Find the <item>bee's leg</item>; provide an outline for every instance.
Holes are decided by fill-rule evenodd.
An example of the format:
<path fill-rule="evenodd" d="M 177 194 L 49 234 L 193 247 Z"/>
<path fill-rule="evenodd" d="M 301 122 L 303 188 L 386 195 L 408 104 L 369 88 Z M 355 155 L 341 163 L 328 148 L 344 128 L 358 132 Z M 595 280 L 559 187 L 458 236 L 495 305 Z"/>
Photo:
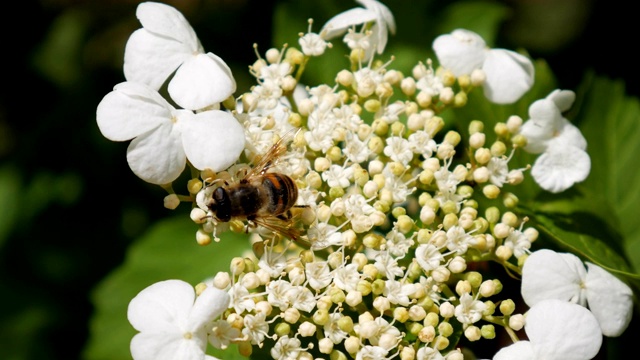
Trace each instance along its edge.
<path fill-rule="evenodd" d="M 292 218 L 292 214 L 290 210 L 289 210 L 284 213 L 277 216 L 277 218 L 281 219 L 282 220 L 287 221 L 291 219 Z"/>

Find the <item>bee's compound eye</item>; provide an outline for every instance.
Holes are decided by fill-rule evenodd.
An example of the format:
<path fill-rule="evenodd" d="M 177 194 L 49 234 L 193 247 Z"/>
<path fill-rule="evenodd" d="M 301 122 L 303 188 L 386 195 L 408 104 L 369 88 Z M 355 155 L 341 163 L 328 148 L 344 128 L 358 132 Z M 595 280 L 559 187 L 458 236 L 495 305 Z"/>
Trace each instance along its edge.
<path fill-rule="evenodd" d="M 214 190 L 212 197 L 215 203 L 211 207 L 212 211 L 215 211 L 217 217 L 220 221 L 225 222 L 229 221 L 231 218 L 231 206 L 228 193 L 223 187 L 219 187 Z"/>

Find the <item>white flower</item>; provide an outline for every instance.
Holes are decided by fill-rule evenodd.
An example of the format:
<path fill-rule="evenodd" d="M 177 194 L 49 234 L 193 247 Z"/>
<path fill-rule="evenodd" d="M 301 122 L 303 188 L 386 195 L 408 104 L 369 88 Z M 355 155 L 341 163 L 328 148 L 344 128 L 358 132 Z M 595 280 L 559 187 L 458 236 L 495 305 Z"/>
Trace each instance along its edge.
<path fill-rule="evenodd" d="M 439 266 L 444 262 L 444 258 L 442 254 L 437 247 L 431 244 L 422 244 L 418 246 L 415 252 L 415 259 L 423 270 L 426 272 L 430 272 Z"/>
<path fill-rule="evenodd" d="M 326 287 L 331 283 L 333 279 L 328 263 L 325 261 L 314 261 L 305 264 L 305 273 L 310 287 L 316 290 L 319 290 Z"/>
<path fill-rule="evenodd" d="M 464 325 L 470 325 L 478 321 L 482 318 L 482 314 L 486 309 L 486 304 L 481 301 L 476 299 L 468 293 L 464 293 L 460 298 L 460 304 L 455 307 L 455 315 L 457 320 Z"/>
<path fill-rule="evenodd" d="M 445 360 L 445 357 L 441 355 L 441 353 L 437 350 L 433 348 L 427 347 L 429 346 L 424 346 L 419 349 L 416 355 L 416 359 L 419 360 Z"/>
<path fill-rule="evenodd" d="M 533 360 L 537 359 L 556 360 L 580 360 L 591 359 L 596 356 L 602 343 L 602 336 L 596 320 L 588 310 L 578 305 L 556 300 L 544 300 L 531 308 L 528 312 L 526 318 L 525 331 L 529 341 L 519 341 L 502 349 L 494 356 L 492 360 Z"/>
<path fill-rule="evenodd" d="M 527 258 L 523 267 L 521 291 L 524 301 L 531 307 L 546 299 L 556 299 L 576 303 L 583 306 L 588 306 L 600 325 L 601 331 L 604 335 L 612 337 L 619 336 L 627 327 L 631 320 L 633 312 L 633 294 L 631 289 L 619 279 L 597 265 L 587 262 L 585 268 L 581 260 L 575 255 L 568 253 L 557 253 L 551 250 L 543 249 L 534 252 Z"/>
<path fill-rule="evenodd" d="M 143 84 L 129 82 L 125 82 L 115 86 L 113 91 L 106 95 L 97 107 L 97 123 L 103 135 L 113 141 L 125 141 L 133 139 L 127 150 L 127 159 L 130 167 L 137 176 L 150 183 L 163 185 L 170 183 L 180 175 L 185 167 L 187 159 L 195 167 L 200 170 L 209 168 L 215 171 L 221 171 L 232 165 L 238 158 L 245 146 L 244 129 L 230 113 L 218 110 L 205 111 L 195 114 L 191 111 L 176 109 L 167 102 L 158 92 Z"/>
<path fill-rule="evenodd" d="M 273 359 L 280 360 L 292 360 L 297 359 L 300 353 L 303 349 L 301 347 L 301 342 L 296 338 L 291 338 L 286 335 L 279 338 L 273 348 L 271 348 L 270 353 Z"/>
<path fill-rule="evenodd" d="M 214 319 L 220 315 L 228 308 L 229 298 L 228 293 L 213 287 L 208 287 L 196 298 L 195 290 L 190 284 L 179 280 L 167 280 L 151 285 L 143 290 L 130 301 L 128 308 L 128 320 L 139 333 L 132 338 L 130 347 L 132 356 L 135 360 L 154 359 L 213 359 L 205 354 L 207 343 L 207 332 L 211 327 Z"/>
<path fill-rule="evenodd" d="M 375 46 L 364 50 L 368 50 L 365 59 L 369 59 L 374 50 L 377 50 L 378 54 L 382 53 L 386 45 L 388 38 L 387 32 L 395 34 L 395 21 L 393 15 L 387 7 L 381 3 L 375 0 L 355 0 L 364 6 L 364 8 L 353 8 L 335 16 L 328 21 L 323 27 L 320 32 L 321 36 L 326 40 L 332 39 L 345 33 L 348 29 L 364 23 L 375 22 L 371 29 L 372 35 L 372 41 Z"/>
<path fill-rule="evenodd" d="M 240 314 L 246 310 L 250 311 L 255 308 L 255 302 L 251 296 L 247 288 L 243 286 L 240 281 L 232 286 L 229 290 L 229 294 L 231 298 L 230 302 L 231 306 L 236 312 L 236 313 Z"/>
<path fill-rule="evenodd" d="M 575 94 L 568 90 L 555 90 L 545 98 L 534 102 L 529 108 L 529 119 L 521 127 L 520 134 L 525 136 L 528 141 L 524 149 L 533 154 L 543 153 L 536 160 L 532 168 L 532 175 L 537 183 L 544 189 L 556 193 L 566 190 L 575 183 L 583 181 L 589 174 L 591 165 L 589 156 L 586 151 L 587 143 L 580 130 L 562 116 L 562 112 L 570 108 L 575 98 Z"/>
<path fill-rule="evenodd" d="M 451 71 L 455 76 L 470 75 L 475 70 L 480 69 L 484 71 L 486 79 L 483 85 L 485 96 L 492 102 L 500 104 L 507 104 L 515 102 L 532 87 L 534 78 L 534 68 L 532 62 L 526 57 L 515 52 L 503 49 L 488 49 L 484 40 L 477 34 L 471 31 L 463 29 L 456 29 L 451 34 L 441 35 L 434 40 L 433 47 L 440 62 L 441 66 Z"/>
<path fill-rule="evenodd" d="M 172 99 L 183 108 L 193 110 L 202 109 L 221 102 L 230 96 L 236 89 L 236 84 L 229 68 L 222 59 L 211 53 L 205 53 L 193 29 L 181 13 L 171 6 L 153 2 L 145 2 L 138 5 L 136 14 L 143 27 L 132 34 L 127 42 L 124 59 L 124 73 L 127 80 L 147 84 L 157 91 L 171 74 L 175 73 L 168 86 L 168 91 Z"/>
<path fill-rule="evenodd" d="M 391 136 L 386 139 L 386 145 L 384 149 L 384 154 L 391 158 L 391 160 L 402 163 L 403 165 L 407 165 L 413 158 L 413 152 L 410 145 L 409 141 L 399 136 Z"/>

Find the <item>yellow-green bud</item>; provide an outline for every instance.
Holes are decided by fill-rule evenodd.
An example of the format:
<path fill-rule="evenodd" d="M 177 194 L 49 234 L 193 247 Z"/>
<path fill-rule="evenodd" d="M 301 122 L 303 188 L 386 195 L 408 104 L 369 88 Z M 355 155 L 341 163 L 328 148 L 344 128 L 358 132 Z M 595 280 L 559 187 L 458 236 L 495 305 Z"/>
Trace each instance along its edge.
<path fill-rule="evenodd" d="M 447 230 L 454 226 L 458 225 L 458 218 L 456 214 L 452 212 L 446 214 L 442 222 L 443 224 L 444 229 Z"/>
<path fill-rule="evenodd" d="M 459 76 L 457 80 L 460 87 L 464 89 L 469 87 L 471 84 L 471 80 L 469 75 L 466 74 L 464 75 Z"/>
<path fill-rule="evenodd" d="M 485 309 L 482 314 L 484 315 L 482 316 L 490 316 L 494 314 L 496 307 L 495 303 L 493 301 L 489 300 L 488 300 L 484 302 L 485 306 Z"/>
<path fill-rule="evenodd" d="M 435 349 L 439 350 L 443 350 L 449 346 L 449 342 L 448 338 L 441 336 L 437 336 L 435 340 L 434 347 Z"/>
<path fill-rule="evenodd" d="M 367 145 L 370 150 L 374 153 L 377 154 L 381 154 L 384 149 L 385 145 L 383 140 L 378 136 L 374 136 L 372 137 L 371 137 Z"/>
<path fill-rule="evenodd" d="M 419 106 L 423 108 L 428 108 L 432 103 L 432 98 L 431 94 L 426 91 L 421 91 L 417 94 L 416 99 L 416 101 Z"/>
<path fill-rule="evenodd" d="M 379 110 L 381 105 L 379 100 L 375 99 L 371 99 L 364 102 L 364 109 L 369 112 L 371 113 L 375 113 Z"/>
<path fill-rule="evenodd" d="M 461 140 L 461 135 L 457 132 L 452 130 L 452 131 L 447 132 L 445 136 L 444 141 L 454 146 L 454 147 L 458 145 Z"/>
<path fill-rule="evenodd" d="M 503 142 L 499 141 L 497 141 L 492 144 L 491 149 L 491 154 L 494 156 L 499 157 L 505 154 L 506 152 L 506 146 Z"/>
<path fill-rule="evenodd" d="M 489 199 L 494 199 L 498 197 L 500 193 L 500 188 L 495 185 L 491 184 L 487 184 L 489 185 L 484 186 L 482 190 L 484 195 Z"/>
<path fill-rule="evenodd" d="M 329 195 L 331 199 L 336 199 L 342 197 L 344 194 L 344 189 L 340 187 L 332 187 L 331 189 L 330 187 Z"/>
<path fill-rule="evenodd" d="M 337 324 L 339 329 L 348 333 L 352 331 L 354 325 L 353 320 L 351 317 L 347 316 L 343 316 L 338 320 Z"/>
<path fill-rule="evenodd" d="M 493 224 L 497 223 L 500 219 L 500 211 L 497 207 L 493 206 L 486 209 L 485 213 L 485 217 L 488 222 L 492 224 Z"/>
<path fill-rule="evenodd" d="M 438 324 L 438 332 L 441 336 L 448 337 L 453 334 L 453 332 L 454 330 L 452 325 L 448 322 L 440 322 L 442 323 Z"/>
<path fill-rule="evenodd" d="M 274 329 L 275 334 L 276 334 L 280 337 L 290 334 L 291 328 L 289 324 L 285 322 L 281 322 L 277 324 Z"/>
<path fill-rule="evenodd" d="M 407 330 L 409 334 L 416 336 L 418 336 L 419 332 L 423 329 L 424 326 L 422 324 L 415 322 L 410 322 L 405 325 Z"/>
<path fill-rule="evenodd" d="M 453 102 L 453 106 L 456 107 L 462 107 L 466 105 L 468 98 L 466 93 L 464 92 L 459 92 L 455 94 Z"/>
<path fill-rule="evenodd" d="M 331 353 L 329 357 L 329 360 L 348 360 L 347 356 L 342 352 L 334 349 Z"/>
<path fill-rule="evenodd" d="M 372 290 L 372 283 L 366 280 L 359 280 L 356 286 L 356 291 L 361 292 L 362 296 L 366 296 L 370 294 Z"/>
<path fill-rule="evenodd" d="M 391 124 L 391 134 L 394 136 L 400 136 L 404 133 L 405 129 L 405 125 L 401 122 L 400 121 L 396 121 Z"/>
<path fill-rule="evenodd" d="M 456 283 L 455 291 L 460 297 L 461 295 L 471 293 L 472 288 L 470 284 L 467 280 L 461 280 Z"/>
<path fill-rule="evenodd" d="M 420 173 L 419 178 L 420 183 L 425 184 L 423 185 L 428 185 L 432 183 L 434 179 L 434 175 L 433 171 L 426 169 Z"/>
<path fill-rule="evenodd" d="M 486 324 L 488 325 L 483 325 L 481 328 L 481 334 L 482 338 L 487 339 L 494 339 L 496 335 L 494 325 L 490 324 Z"/>
<path fill-rule="evenodd" d="M 501 302 L 499 307 L 500 311 L 502 314 L 507 316 L 512 314 L 515 309 L 515 304 L 513 300 L 509 299 L 506 299 Z"/>
<path fill-rule="evenodd" d="M 409 313 L 407 309 L 403 307 L 396 307 L 393 311 L 393 318 L 401 323 L 405 323 L 409 318 Z"/>
<path fill-rule="evenodd" d="M 398 229 L 402 234 L 406 234 L 410 232 L 413 228 L 414 227 L 414 223 L 412 219 L 409 216 L 405 215 L 401 215 L 398 219 L 396 225 Z"/>
<path fill-rule="evenodd" d="M 482 274 L 476 271 L 470 271 L 465 274 L 465 278 L 470 284 L 474 289 L 476 289 L 481 285 L 482 281 Z"/>
<path fill-rule="evenodd" d="M 385 242 L 384 238 L 380 235 L 375 233 L 369 233 L 363 237 L 363 246 L 364 244 L 367 248 L 374 249 L 379 249 L 381 245 Z"/>
<path fill-rule="evenodd" d="M 325 309 L 319 309 L 312 315 L 313 322 L 317 325 L 323 326 L 328 322 L 329 318 L 329 314 L 327 310 Z"/>
<path fill-rule="evenodd" d="M 432 326 L 434 327 L 438 325 L 439 323 L 439 319 L 438 314 L 433 312 L 428 312 L 423 322 L 424 326 Z M 429 309 L 424 309 L 427 310 Z"/>
<path fill-rule="evenodd" d="M 511 141 L 513 145 L 521 148 L 526 146 L 528 142 L 528 139 L 524 136 L 520 134 L 516 134 L 518 135 L 513 136 L 511 140 Z"/>
<path fill-rule="evenodd" d="M 372 284 L 372 293 L 375 295 L 379 295 L 383 293 L 385 286 L 385 281 L 382 279 L 376 279 Z"/>
<path fill-rule="evenodd" d="M 509 134 L 509 130 L 507 126 L 504 122 L 498 122 L 494 127 L 494 131 L 498 136 L 499 137 L 504 138 L 508 136 Z"/>
<path fill-rule="evenodd" d="M 340 161 L 342 157 L 342 152 L 340 148 L 336 146 L 333 146 L 327 150 L 326 157 L 331 161 L 335 163 Z"/>
<path fill-rule="evenodd" d="M 346 87 L 350 87 L 352 85 L 354 78 L 353 73 L 347 70 L 342 70 L 337 74 L 336 78 L 336 82 L 341 85 Z"/>
<path fill-rule="evenodd" d="M 329 293 L 331 300 L 334 304 L 339 304 L 345 301 L 345 292 L 340 289 L 336 287 L 332 287 Z"/>
<path fill-rule="evenodd" d="M 517 215 L 510 211 L 507 211 L 502 215 L 501 222 L 506 224 L 512 227 L 516 227 L 519 223 L 519 219 L 518 219 Z"/>

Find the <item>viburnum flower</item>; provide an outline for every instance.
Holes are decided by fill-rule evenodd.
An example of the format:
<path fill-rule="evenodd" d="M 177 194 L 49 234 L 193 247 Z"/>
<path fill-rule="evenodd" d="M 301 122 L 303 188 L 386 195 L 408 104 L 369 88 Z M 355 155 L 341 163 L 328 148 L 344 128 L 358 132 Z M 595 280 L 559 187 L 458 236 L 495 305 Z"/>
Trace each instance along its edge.
<path fill-rule="evenodd" d="M 477 33 L 464 29 L 456 29 L 452 33 L 438 36 L 433 43 L 433 48 L 442 67 L 450 71 L 457 77 L 464 75 L 471 75 L 474 70 L 482 70 L 486 77 L 483 87 L 485 96 L 493 103 L 502 104 L 509 104 L 515 102 L 532 87 L 534 79 L 534 68 L 530 59 L 513 51 L 502 49 L 489 49 L 484 41 Z"/>
<path fill-rule="evenodd" d="M 519 132 L 527 138 L 527 144 L 524 148 L 528 153 L 541 154 L 536 160 L 531 170 L 533 178 L 543 189 L 556 193 L 566 190 L 574 184 L 585 180 L 590 171 L 591 164 L 589 155 L 586 151 L 587 143 L 580 130 L 563 117 L 562 113 L 570 108 L 575 99 L 575 93 L 569 90 L 556 90 L 552 92 L 544 99 L 537 100 L 529 108 L 530 119 L 525 122 Z"/>
<path fill-rule="evenodd" d="M 335 16 L 326 22 L 320 32 L 323 39 L 328 40 L 343 35 L 348 29 L 358 25 L 373 22 L 371 29 L 371 41 L 375 46 L 369 46 L 366 52 L 365 60 L 369 59 L 375 49 L 378 54 L 382 54 L 388 39 L 388 32 L 394 34 L 396 30 L 395 20 L 390 10 L 383 4 L 375 0 L 355 0 L 365 7 L 363 8 L 359 7 L 348 10 Z"/>
<path fill-rule="evenodd" d="M 631 289 L 623 282 L 602 268 L 590 262 L 586 262 L 587 269 L 578 257 L 570 253 L 559 253 L 546 249 L 542 249 L 532 253 L 525 261 L 522 272 L 522 281 L 521 290 L 522 296 L 527 305 L 532 306 L 547 299 L 556 299 L 576 303 L 583 306 L 588 306 L 600 325 L 601 331 L 605 336 L 615 337 L 621 335 L 630 323 L 633 312 L 633 294 Z"/>
<path fill-rule="evenodd" d="M 584 360 L 591 359 L 596 356 L 602 343 L 602 335 L 597 321 L 591 312 L 582 306 L 554 299 L 549 299 L 536 304 L 528 311 L 526 318 L 525 331 L 529 340 L 519 341 L 502 349 L 494 356 L 492 360 L 534 360 L 538 359 L 553 360 Z"/>
<path fill-rule="evenodd" d="M 205 354 L 207 343 L 207 332 L 211 330 L 214 320 L 227 309 L 229 302 L 229 296 L 226 292 L 213 287 L 207 287 L 197 298 L 194 289 L 190 284 L 180 280 L 166 280 L 151 285 L 140 292 L 129 304 L 127 316 L 130 323 L 139 333 L 133 337 L 130 347 L 132 356 L 134 360 L 183 359 L 216 359 Z"/>
<path fill-rule="evenodd" d="M 196 169 L 203 170 L 208 168 L 217 171 L 221 171 L 229 167 L 236 161 L 244 148 L 245 139 L 243 126 L 230 113 L 219 110 L 202 111 L 196 114 L 188 110 L 174 108 L 155 90 L 141 83 L 125 82 L 115 86 L 113 91 L 107 94 L 97 107 L 97 123 L 103 135 L 113 141 L 125 141 L 133 139 L 127 150 L 127 160 L 132 171 L 139 177 L 147 182 L 160 185 L 169 184 L 179 176 L 185 168 L 187 159 Z"/>
<path fill-rule="evenodd" d="M 202 46 L 193 29 L 181 13 L 171 6 L 154 2 L 143 2 L 138 5 L 136 15 L 144 27 L 135 31 L 130 37 L 126 45 L 124 60 L 124 73 L 127 80 L 146 84 L 157 90 L 162 86 L 170 75 L 176 72 L 168 85 L 168 91 L 172 99 L 181 107 L 192 110 L 204 109 L 221 102 L 235 92 L 236 84 L 229 68 L 223 60 L 212 53 L 205 53 Z"/>

